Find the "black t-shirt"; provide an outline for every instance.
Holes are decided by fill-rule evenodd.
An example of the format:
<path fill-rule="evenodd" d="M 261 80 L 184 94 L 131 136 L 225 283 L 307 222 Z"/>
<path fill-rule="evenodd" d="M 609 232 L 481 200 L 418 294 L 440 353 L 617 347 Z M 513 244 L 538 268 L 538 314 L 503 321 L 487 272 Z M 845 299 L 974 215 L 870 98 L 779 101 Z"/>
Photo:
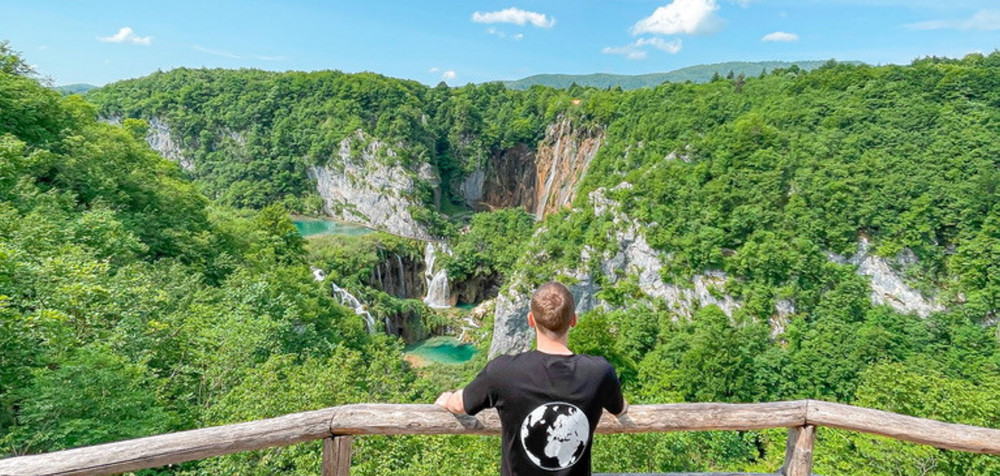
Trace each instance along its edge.
<path fill-rule="evenodd" d="M 604 358 L 580 354 L 568 355 L 547 354 L 536 350 L 513 356 L 501 356 L 491 361 L 462 392 L 465 411 L 472 416 L 485 408 L 496 407 L 501 418 L 503 455 L 501 475 L 506 476 L 542 475 L 549 476 L 591 475 L 591 438 L 603 411 L 619 414 L 623 411 L 624 401 L 615 370 Z"/>

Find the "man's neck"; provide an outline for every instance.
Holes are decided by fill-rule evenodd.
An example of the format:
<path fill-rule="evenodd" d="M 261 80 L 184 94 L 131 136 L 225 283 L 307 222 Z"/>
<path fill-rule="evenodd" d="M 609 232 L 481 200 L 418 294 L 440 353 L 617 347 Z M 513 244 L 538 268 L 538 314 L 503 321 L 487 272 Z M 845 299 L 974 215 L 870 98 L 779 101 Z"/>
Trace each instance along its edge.
<path fill-rule="evenodd" d="M 536 332 L 536 340 L 537 342 L 536 349 L 540 352 L 548 354 L 563 355 L 570 355 L 574 353 L 568 348 L 568 333 L 558 338 L 551 337 L 542 332 Z"/>

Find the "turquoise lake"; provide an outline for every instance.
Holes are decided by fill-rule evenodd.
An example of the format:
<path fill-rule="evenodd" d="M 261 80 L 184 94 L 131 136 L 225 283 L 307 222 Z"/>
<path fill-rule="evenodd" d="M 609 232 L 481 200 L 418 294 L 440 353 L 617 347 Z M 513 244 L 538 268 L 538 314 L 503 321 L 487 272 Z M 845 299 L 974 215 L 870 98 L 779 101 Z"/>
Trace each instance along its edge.
<path fill-rule="evenodd" d="M 405 353 L 415 356 L 426 361 L 447 364 L 460 364 L 469 361 L 477 352 L 474 346 L 463 343 L 454 337 L 442 336 L 437 337 L 433 337 L 418 343 L 412 344 L 404 349 Z"/>
<path fill-rule="evenodd" d="M 307 237 L 317 235 L 325 235 L 334 234 L 354 236 L 367 234 L 373 231 L 368 228 L 353 225 L 349 225 L 330 220 L 309 219 L 307 220 L 293 220 L 293 223 L 303 237 Z"/>

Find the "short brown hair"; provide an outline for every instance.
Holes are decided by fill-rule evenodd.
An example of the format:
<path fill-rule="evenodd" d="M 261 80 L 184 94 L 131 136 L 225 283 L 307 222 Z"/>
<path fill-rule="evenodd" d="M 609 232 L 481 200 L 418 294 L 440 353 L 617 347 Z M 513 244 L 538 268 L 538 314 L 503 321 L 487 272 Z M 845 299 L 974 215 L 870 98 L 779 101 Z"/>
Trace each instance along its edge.
<path fill-rule="evenodd" d="M 568 329 L 574 314 L 575 308 L 574 298 L 566 286 L 558 282 L 550 281 L 539 287 L 535 292 L 531 300 L 530 309 L 537 326 L 545 330 L 558 335 L 564 334 Z"/>

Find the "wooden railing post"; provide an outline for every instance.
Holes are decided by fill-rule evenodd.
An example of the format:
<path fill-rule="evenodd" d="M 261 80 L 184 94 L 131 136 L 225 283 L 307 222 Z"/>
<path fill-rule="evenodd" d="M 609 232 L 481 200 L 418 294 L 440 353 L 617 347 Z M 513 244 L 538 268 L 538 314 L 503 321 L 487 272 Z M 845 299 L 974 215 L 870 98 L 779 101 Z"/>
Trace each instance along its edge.
<path fill-rule="evenodd" d="M 324 438 L 322 454 L 322 476 L 349 476 L 350 470 L 352 446 L 352 436 L 341 435 L 327 438 Z"/>
<path fill-rule="evenodd" d="M 783 476 L 812 476 L 812 458 L 815 435 L 815 425 L 805 425 L 805 426 L 789 428 L 788 439 L 786 445 L 786 454 L 784 464 L 778 473 Z"/>

